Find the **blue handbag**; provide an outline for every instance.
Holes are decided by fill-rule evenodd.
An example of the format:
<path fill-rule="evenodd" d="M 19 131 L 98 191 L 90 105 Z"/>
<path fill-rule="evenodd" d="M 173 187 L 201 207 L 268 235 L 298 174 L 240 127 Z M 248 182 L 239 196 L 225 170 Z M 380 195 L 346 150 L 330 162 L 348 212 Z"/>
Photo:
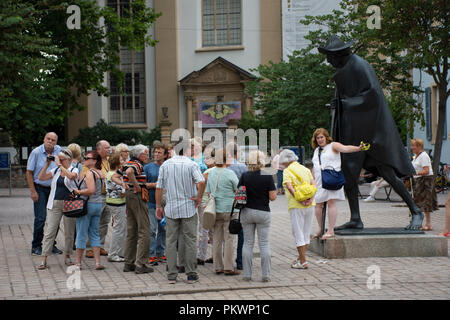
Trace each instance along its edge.
<path fill-rule="evenodd" d="M 337 171 L 333 169 L 321 169 L 322 183 L 322 187 L 327 190 L 339 190 L 344 185 L 346 181 L 344 175 L 342 171 Z M 319 156 L 319 163 L 321 167 L 321 147 L 318 152 Z"/>

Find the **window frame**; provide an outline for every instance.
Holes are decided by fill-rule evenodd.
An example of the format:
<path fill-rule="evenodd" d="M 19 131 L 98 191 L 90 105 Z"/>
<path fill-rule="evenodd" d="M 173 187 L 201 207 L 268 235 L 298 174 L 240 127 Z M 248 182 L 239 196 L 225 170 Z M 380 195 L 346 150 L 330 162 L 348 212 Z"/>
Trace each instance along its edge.
<path fill-rule="evenodd" d="M 238 44 L 230 44 L 231 30 L 232 30 L 230 25 L 231 23 L 230 19 L 231 15 L 230 0 L 225 0 L 227 8 L 226 16 L 227 26 L 227 40 L 226 44 L 218 44 L 217 37 L 217 17 L 216 0 L 210 0 L 213 1 L 213 21 L 214 41 L 214 45 L 205 45 L 205 27 L 204 16 L 205 18 L 204 9 L 204 0 L 201 0 L 201 21 L 202 43 L 202 48 L 196 51 L 204 51 L 227 50 L 243 50 L 243 36 L 242 27 L 243 23 L 242 11 L 243 5 L 242 0 L 239 0 L 239 11 L 240 19 L 239 23 L 240 43 Z"/>

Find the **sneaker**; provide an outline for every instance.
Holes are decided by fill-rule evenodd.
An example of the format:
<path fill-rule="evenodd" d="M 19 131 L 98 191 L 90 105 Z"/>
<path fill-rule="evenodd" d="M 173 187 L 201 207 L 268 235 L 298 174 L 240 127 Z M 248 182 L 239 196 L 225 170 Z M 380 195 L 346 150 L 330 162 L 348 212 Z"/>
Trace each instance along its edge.
<path fill-rule="evenodd" d="M 86 258 L 94 258 L 94 255 L 93 250 L 86 250 L 86 255 L 85 253 Z"/>
<path fill-rule="evenodd" d="M 124 267 L 123 272 L 130 272 L 135 271 L 136 267 L 134 264 L 125 264 Z"/>
<path fill-rule="evenodd" d="M 60 250 L 55 246 L 53 246 L 52 251 L 53 254 L 61 254 L 64 252 Z"/>
<path fill-rule="evenodd" d="M 187 278 L 187 282 L 188 284 L 192 284 L 199 281 L 199 276 L 196 274 L 192 274 L 194 275 L 188 275 Z"/>
<path fill-rule="evenodd" d="M 41 256 L 42 254 L 42 248 L 38 247 L 36 248 L 32 248 L 31 253 L 31 255 L 37 256 Z"/>
<path fill-rule="evenodd" d="M 158 256 L 159 261 L 163 263 L 167 262 L 167 258 L 164 254 L 164 256 Z"/>
<path fill-rule="evenodd" d="M 149 260 L 148 264 L 151 266 L 157 266 L 158 264 L 158 258 L 156 257 L 150 257 Z"/>
<path fill-rule="evenodd" d="M 124 262 L 125 260 L 125 259 L 120 257 L 116 255 L 114 256 L 108 257 L 108 261 L 111 262 Z"/>
<path fill-rule="evenodd" d="M 145 265 L 141 266 L 143 267 L 136 267 L 135 272 L 137 274 L 151 273 L 154 272 L 154 269 L 150 267 L 148 267 Z"/>
<path fill-rule="evenodd" d="M 374 197 L 370 196 L 368 197 L 362 201 L 366 202 L 372 202 L 376 201 Z"/>

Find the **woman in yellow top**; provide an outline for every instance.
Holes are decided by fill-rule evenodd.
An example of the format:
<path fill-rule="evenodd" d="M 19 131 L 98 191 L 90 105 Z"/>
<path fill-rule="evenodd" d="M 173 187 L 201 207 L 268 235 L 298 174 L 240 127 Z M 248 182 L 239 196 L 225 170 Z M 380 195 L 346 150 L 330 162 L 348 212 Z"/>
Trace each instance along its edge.
<path fill-rule="evenodd" d="M 291 264 L 291 268 L 302 269 L 308 269 L 308 262 L 306 262 L 306 249 L 310 242 L 310 236 L 314 211 L 315 202 L 313 197 L 307 200 L 300 202 L 295 199 L 294 194 L 295 194 L 294 185 L 300 185 L 301 183 L 300 179 L 309 184 L 316 186 L 316 184 L 309 169 L 308 169 L 297 162 L 298 158 L 293 151 L 286 149 L 280 153 L 279 162 L 281 163 L 286 167 L 283 172 L 283 184 L 288 204 L 288 210 L 290 214 L 292 230 L 298 252 L 298 256 L 295 261 Z"/>

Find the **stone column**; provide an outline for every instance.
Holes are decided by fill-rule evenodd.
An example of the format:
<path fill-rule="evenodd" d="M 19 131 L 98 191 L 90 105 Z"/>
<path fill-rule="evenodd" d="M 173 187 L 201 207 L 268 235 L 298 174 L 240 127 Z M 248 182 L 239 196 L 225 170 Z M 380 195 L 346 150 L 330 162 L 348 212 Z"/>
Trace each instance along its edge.
<path fill-rule="evenodd" d="M 161 130 L 161 142 L 167 145 L 170 143 L 170 139 L 171 133 L 170 128 L 171 124 L 168 119 L 165 119 L 160 122 Z"/>
<path fill-rule="evenodd" d="M 192 119 L 193 111 L 193 97 L 191 96 L 185 96 L 186 105 L 187 107 L 186 116 L 186 129 L 190 131 L 191 134 L 193 134 L 193 117 Z"/>

